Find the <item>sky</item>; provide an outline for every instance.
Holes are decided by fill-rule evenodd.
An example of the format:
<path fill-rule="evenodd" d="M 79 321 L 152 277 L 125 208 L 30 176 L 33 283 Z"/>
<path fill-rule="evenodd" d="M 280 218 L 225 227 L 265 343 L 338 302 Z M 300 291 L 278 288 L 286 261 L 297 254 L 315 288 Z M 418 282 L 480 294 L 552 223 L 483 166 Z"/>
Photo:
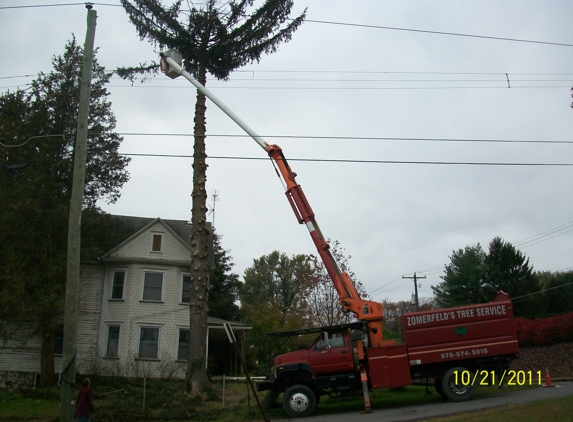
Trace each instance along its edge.
<path fill-rule="evenodd" d="M 294 0 L 293 17 L 307 8 L 307 20 L 278 51 L 233 73 L 227 82 L 209 78 L 206 87 L 267 141 L 281 146 L 315 213 L 324 236 L 341 243 L 352 270 L 374 300 L 409 300 L 414 289 L 413 280 L 401 278 L 417 272 L 420 297 L 430 297 L 454 251 L 479 243 L 485 248 L 497 235 L 523 252 L 536 272 L 573 270 L 573 110 L 570 106 L 573 83 L 573 3 L 566 1 L 413 0 L 389 1 Z M 128 168 L 130 176 L 116 204 L 99 203 L 100 207 L 111 214 L 190 220 L 195 89 L 183 78 L 172 80 L 161 74 L 145 83 L 132 84 L 113 76 L 108 88 L 118 131 L 124 139 L 119 152 L 126 154 L 176 155 L 181 157 L 133 156 Z M 257 259 L 276 250 L 290 255 L 316 253 L 307 229 L 299 225 L 284 195 L 283 187 L 264 151 L 209 100 L 207 106 L 207 189 L 214 212 L 209 215 L 240 276 Z M 63 53 L 66 42 L 74 36 L 84 45 L 87 11 L 82 3 L 29 0 L 0 0 L 0 93 L 25 87 L 39 72 L 50 73 L 52 57 Z M 158 60 L 158 51 L 146 41 L 141 41 L 118 0 L 93 4 L 98 15 L 95 39 L 98 62 L 108 70 Z"/>

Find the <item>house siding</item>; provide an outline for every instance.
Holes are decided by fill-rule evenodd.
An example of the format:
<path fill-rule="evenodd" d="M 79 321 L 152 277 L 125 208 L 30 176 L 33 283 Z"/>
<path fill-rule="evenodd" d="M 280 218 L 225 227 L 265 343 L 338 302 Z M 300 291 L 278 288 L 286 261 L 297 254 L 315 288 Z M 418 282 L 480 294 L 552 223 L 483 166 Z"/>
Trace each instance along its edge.
<path fill-rule="evenodd" d="M 99 337 L 99 356 L 106 361 L 114 360 L 120 365 L 127 376 L 136 376 L 143 371 L 150 377 L 158 377 L 162 375 L 162 368 L 175 365 L 179 368 L 176 375 L 183 376 L 183 364 L 176 364 L 179 335 L 179 327 L 189 327 L 189 306 L 181 303 L 182 276 L 189 272 L 190 260 L 190 249 L 159 220 L 135 236 L 105 257 L 106 264 Z M 154 360 L 138 359 L 140 333 L 141 327 L 159 327 L 158 359 Z M 144 275 L 146 271 L 163 273 L 162 296 L 160 301 L 143 301 Z M 111 359 L 106 357 L 109 326 L 120 326 L 118 356 Z M 122 300 L 111 299 L 114 271 L 125 271 L 124 291 Z M 159 233 L 162 237 L 160 252 L 152 252 L 152 238 Z"/>
<path fill-rule="evenodd" d="M 119 216 L 124 222 L 137 224 L 136 233 L 103 256 L 98 262 L 82 263 L 79 288 L 77 350 L 77 373 L 82 374 L 95 374 L 125 376 L 172 377 L 184 378 L 186 362 L 177 361 L 179 329 L 189 329 L 189 305 L 181 303 L 182 278 L 190 273 L 190 252 L 187 223 L 183 221 L 168 220 L 177 232 L 160 219 L 146 219 Z M 11 374 L 15 371 L 33 373 L 40 373 L 40 338 L 30 330 L 19 328 L 18 336 L 0 344 L 0 386 L 4 385 L 2 379 L 13 379 Z M 141 327 L 159 327 L 158 359 L 138 359 L 139 340 Z M 145 271 L 163 272 L 162 301 L 143 301 L 143 283 Z M 109 326 L 119 326 L 118 355 L 113 357 L 106 357 Z M 111 299 L 115 271 L 125 271 L 123 294 L 121 299 Z M 161 234 L 161 251 L 152 251 L 152 238 L 156 234 Z M 62 356 L 55 356 L 55 372 L 60 373 Z M 225 321 L 210 318 L 218 327 Z"/>
<path fill-rule="evenodd" d="M 93 365 L 97 359 L 97 352 L 99 335 L 105 270 L 104 266 L 100 264 L 83 264 L 81 268 L 79 291 L 78 316 L 77 349 L 78 372 L 83 373 L 89 373 L 93 372 Z"/>

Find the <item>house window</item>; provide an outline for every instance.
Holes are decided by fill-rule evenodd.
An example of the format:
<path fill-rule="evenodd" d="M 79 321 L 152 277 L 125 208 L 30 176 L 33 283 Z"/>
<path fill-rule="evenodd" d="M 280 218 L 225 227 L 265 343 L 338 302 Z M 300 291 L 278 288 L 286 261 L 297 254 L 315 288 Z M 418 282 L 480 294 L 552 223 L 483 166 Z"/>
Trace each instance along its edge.
<path fill-rule="evenodd" d="M 141 327 L 140 331 L 139 352 L 138 357 L 144 359 L 158 359 L 159 333 L 159 327 Z"/>
<path fill-rule="evenodd" d="M 142 299 L 145 301 L 162 301 L 163 282 L 163 278 L 164 274 L 161 272 L 149 272 L 144 272 L 143 291 L 143 295 Z"/>
<path fill-rule="evenodd" d="M 181 329 L 180 328 L 179 333 L 178 354 L 177 359 L 180 360 L 188 360 L 189 346 L 189 330 L 187 329 Z"/>
<path fill-rule="evenodd" d="M 114 271 L 113 276 L 113 283 L 112 288 L 111 299 L 123 299 L 124 290 L 125 276 L 125 271 Z"/>
<path fill-rule="evenodd" d="M 191 287 L 191 283 L 190 276 L 188 275 L 183 275 L 182 280 L 182 282 L 181 303 L 190 303 Z"/>
<path fill-rule="evenodd" d="M 120 326 L 109 326 L 108 329 L 107 347 L 106 352 L 106 357 L 118 357 L 119 339 Z"/>
<path fill-rule="evenodd" d="M 162 241 L 162 235 L 160 234 L 153 234 L 152 239 L 152 251 L 155 252 L 159 252 L 161 251 Z"/>

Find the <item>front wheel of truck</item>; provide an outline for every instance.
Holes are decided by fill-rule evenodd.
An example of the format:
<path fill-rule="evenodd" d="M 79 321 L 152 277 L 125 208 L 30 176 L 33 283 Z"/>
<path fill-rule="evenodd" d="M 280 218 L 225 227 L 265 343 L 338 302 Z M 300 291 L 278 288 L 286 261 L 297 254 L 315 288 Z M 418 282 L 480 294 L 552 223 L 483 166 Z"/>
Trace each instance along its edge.
<path fill-rule="evenodd" d="M 316 404 L 316 398 L 314 392 L 308 387 L 304 385 L 293 385 L 286 390 L 283 396 L 283 407 L 286 413 L 291 417 L 305 417 L 310 415 L 314 411 Z"/>
<path fill-rule="evenodd" d="M 458 402 L 471 400 L 474 396 L 477 388 L 477 382 L 475 382 L 473 371 L 463 367 L 453 367 L 445 373 L 441 380 L 441 386 L 445 396 L 452 401 Z"/>

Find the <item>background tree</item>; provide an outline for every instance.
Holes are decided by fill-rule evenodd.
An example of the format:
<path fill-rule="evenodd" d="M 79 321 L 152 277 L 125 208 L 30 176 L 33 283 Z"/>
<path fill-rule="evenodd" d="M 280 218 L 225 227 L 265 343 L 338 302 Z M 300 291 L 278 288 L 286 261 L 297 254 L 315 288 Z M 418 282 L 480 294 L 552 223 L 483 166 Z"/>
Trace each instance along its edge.
<path fill-rule="evenodd" d="M 310 292 L 307 296 L 308 310 L 308 321 L 311 326 L 324 326 L 348 323 L 354 321 L 355 317 L 353 313 L 343 312 L 340 306 L 339 297 L 332 281 L 319 257 L 311 255 L 309 257 L 312 265 L 313 277 L 312 284 Z M 346 256 L 345 251 L 340 245 L 339 241 L 332 241 L 328 239 L 331 253 L 339 265 L 341 270 L 348 273 L 350 277 L 355 283 L 355 287 L 361 298 L 368 299 L 368 295 L 362 283 L 358 281 L 355 275 L 349 268 L 349 260 L 352 256 Z"/>
<path fill-rule="evenodd" d="M 542 309 L 536 314 L 533 312 L 526 312 L 523 316 L 530 318 L 557 315 L 570 312 L 573 312 L 573 271 L 563 272 L 537 272 L 535 275 L 538 280 L 539 285 L 543 293 L 539 295 L 531 295 L 539 298 L 536 305 Z M 524 298 L 517 301 L 526 300 Z"/>
<path fill-rule="evenodd" d="M 183 67 L 205 87 L 207 72 L 219 79 L 227 79 L 231 72 L 249 63 L 260 60 L 262 53 L 275 53 L 280 43 L 290 40 L 294 32 L 303 21 L 305 13 L 291 20 L 290 16 L 293 0 L 265 0 L 259 8 L 251 10 L 254 0 L 227 1 L 209 0 L 197 4 L 186 2 L 190 10 L 182 11 L 182 0 L 176 1 L 171 7 L 163 7 L 161 0 L 120 0 L 142 40 L 146 39 L 160 50 L 177 49 L 183 56 Z M 192 293 L 190 307 L 190 337 L 205 340 L 207 327 L 209 265 L 207 260 L 206 195 L 205 187 L 207 166 L 205 148 L 206 122 L 205 118 L 206 106 L 205 96 L 198 91 L 195 106 L 191 247 Z M 207 384 L 204 360 L 205 341 L 190 342 L 189 356 L 185 386 L 193 394 L 203 391 Z M 131 79 L 137 73 L 156 72 L 158 67 L 156 63 L 135 68 L 119 69 L 119 74 Z"/>
<path fill-rule="evenodd" d="M 451 257 L 451 262 L 445 267 L 445 274 L 441 277 L 444 281 L 436 286 L 432 287 L 439 305 L 443 307 L 482 303 L 490 301 L 494 298 L 498 290 L 502 290 L 509 294 L 512 299 L 531 294 L 531 298 L 522 299 L 514 302 L 514 315 L 520 316 L 533 312 L 540 312 L 539 297 L 533 295 L 540 291 L 538 280 L 534 275 L 528 259 L 512 245 L 497 237 L 490 242 L 487 255 L 483 250 L 480 244 L 473 246 L 467 246 L 462 250 L 454 251 Z"/>
<path fill-rule="evenodd" d="M 382 304 L 383 305 L 384 325 L 384 338 L 389 340 L 392 339 L 396 339 L 401 340 L 401 317 L 404 313 L 415 312 L 415 306 L 409 301 L 405 301 L 391 302 L 385 299 Z M 419 299 L 420 311 L 426 311 L 440 308 L 435 297 L 423 297 Z"/>
<path fill-rule="evenodd" d="M 308 256 L 300 254 L 289 258 L 286 254 L 275 251 L 270 254 L 254 260 L 253 265 L 245 270 L 244 277 L 244 283 L 239 291 L 241 302 L 241 310 L 244 322 L 253 327 L 250 336 L 251 343 L 254 347 L 256 358 L 260 361 L 265 360 L 265 333 L 275 331 L 306 327 L 307 306 L 306 298 L 312 286 L 313 278 L 313 270 L 311 262 Z"/>
<path fill-rule="evenodd" d="M 438 304 L 442 307 L 447 307 L 480 303 L 487 301 L 492 299 L 486 297 L 483 290 L 483 279 L 485 270 L 484 266 L 485 264 L 486 254 L 479 243 L 474 246 L 466 246 L 465 248 L 454 251 L 450 257 L 450 262 L 445 268 L 444 273 L 441 277 L 443 281 L 436 286 L 432 286 L 432 290 L 436 296 Z"/>
<path fill-rule="evenodd" d="M 26 323 L 42 336 L 41 383 L 46 386 L 54 383 L 53 348 L 55 330 L 59 328 L 65 294 L 66 270 L 67 232 L 72 180 L 73 145 L 76 138 L 77 118 L 83 51 L 74 38 L 66 44 L 63 55 L 53 57 L 53 70 L 47 74 L 41 73 L 26 92 L 7 93 L 0 97 L 0 129 L 1 137 L 0 156 L 3 160 L 0 183 L 0 256 L 4 257 L 0 274 L 0 300 L 3 316 L 16 324 Z M 126 169 L 129 159 L 119 156 L 118 151 L 122 138 L 114 132 L 115 120 L 105 85 L 109 82 L 110 74 L 94 60 L 90 106 L 84 206 L 91 211 L 87 217 L 88 227 L 90 217 L 100 213 L 95 205 L 98 199 L 106 199 L 111 203 L 117 200 L 121 186 L 129 179 Z M 82 245 L 90 244 L 89 237 L 83 239 Z"/>
<path fill-rule="evenodd" d="M 514 302 L 514 316 L 535 315 L 541 310 L 538 305 L 539 296 L 533 295 L 541 290 L 538 281 L 534 275 L 532 267 L 529 264 L 529 260 L 519 251 L 514 246 L 498 237 L 496 237 L 489 243 L 489 251 L 484 263 L 485 264 L 484 281 L 484 294 L 491 299 L 495 296 L 498 290 L 502 290 L 509 294 L 511 298 L 516 298 L 528 295 L 521 300 Z"/>
<path fill-rule="evenodd" d="M 229 254 L 229 251 L 223 249 L 221 245 L 221 236 L 215 233 L 213 242 L 214 256 L 214 268 L 210 280 L 210 288 L 208 300 L 209 312 L 210 316 L 236 322 L 239 318 L 239 307 L 236 303 L 239 298 L 239 290 L 242 284 L 239 279 L 239 275 L 231 272 L 233 267 L 232 258 Z"/>

